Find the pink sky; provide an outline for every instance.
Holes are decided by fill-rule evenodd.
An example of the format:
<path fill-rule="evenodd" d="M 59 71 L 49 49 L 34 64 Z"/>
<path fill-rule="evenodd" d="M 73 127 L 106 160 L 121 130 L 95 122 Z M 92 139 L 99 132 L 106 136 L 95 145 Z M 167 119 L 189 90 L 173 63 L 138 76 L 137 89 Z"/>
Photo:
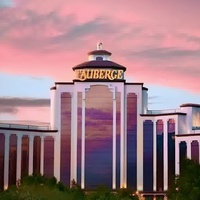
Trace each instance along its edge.
<path fill-rule="evenodd" d="M 126 0 L 122 1 L 114 0 L 103 0 L 99 1 L 89 0 L 84 1 L 72 0 L 65 1 L 61 0 L 42 1 L 36 0 L 0 0 L 0 73 L 40 77 L 49 77 L 54 80 L 65 81 L 70 81 L 74 75 L 71 68 L 75 65 L 86 60 L 86 53 L 96 48 L 96 44 L 99 40 L 103 43 L 103 47 L 113 53 L 112 59 L 117 62 L 127 67 L 126 75 L 134 81 L 163 86 L 168 86 L 189 91 L 195 94 L 200 94 L 200 20 L 200 2 L 196 1 L 158 0 Z M 23 108 L 17 114 L 21 120 L 21 115 Z M 26 108 L 25 116 L 29 116 L 28 112 L 29 108 Z M 43 119 L 49 114 L 45 113 L 39 120 Z"/>

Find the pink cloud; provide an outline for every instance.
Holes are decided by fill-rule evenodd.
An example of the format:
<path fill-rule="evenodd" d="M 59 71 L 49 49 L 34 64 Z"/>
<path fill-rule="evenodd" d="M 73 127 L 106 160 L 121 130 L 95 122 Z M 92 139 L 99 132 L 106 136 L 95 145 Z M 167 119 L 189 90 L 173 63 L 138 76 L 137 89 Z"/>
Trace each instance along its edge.
<path fill-rule="evenodd" d="M 200 25 L 197 19 L 200 17 L 198 2 L 193 2 L 183 1 L 182 3 L 171 1 L 164 2 L 158 1 L 132 1 L 126 0 L 122 2 L 110 1 L 104 1 L 98 2 L 90 0 L 83 3 L 79 1 L 73 1 L 67 2 L 63 0 L 53 0 L 49 2 L 17 0 L 13 8 L 7 9 L 3 9 L 0 15 L 0 72 L 4 72 L 16 74 L 24 74 L 38 76 L 49 76 L 60 81 L 69 81 L 75 76 L 71 68 L 75 65 L 86 60 L 86 53 L 95 48 L 96 42 L 100 40 L 105 44 L 105 48 L 113 53 L 113 60 L 127 66 L 127 75 L 139 81 L 177 87 L 199 92 L 198 86 L 200 83 L 199 77 L 200 73 L 198 67 L 200 63 L 200 33 L 199 31 Z M 187 86 L 184 81 L 188 82 Z"/>

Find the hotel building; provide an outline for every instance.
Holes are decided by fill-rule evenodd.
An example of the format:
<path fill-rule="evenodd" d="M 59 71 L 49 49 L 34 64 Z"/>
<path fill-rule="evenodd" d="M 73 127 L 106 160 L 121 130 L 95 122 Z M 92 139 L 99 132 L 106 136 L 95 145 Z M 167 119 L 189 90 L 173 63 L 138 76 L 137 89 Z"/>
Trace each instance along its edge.
<path fill-rule="evenodd" d="M 180 163 L 183 157 L 193 158 L 199 162 L 200 158 L 200 105 L 188 103 L 182 105 L 175 110 L 148 110 L 148 90 L 142 83 L 130 82 L 126 82 L 125 77 L 126 68 L 118 63 L 111 61 L 111 53 L 102 49 L 101 42 L 94 51 L 88 53 L 88 61 L 73 67 L 76 78 L 71 82 L 56 82 L 51 89 L 51 121 L 49 127 L 30 126 L 11 124 L 0 124 L 0 183 L 1 189 L 6 189 L 9 185 L 13 184 L 24 175 L 30 175 L 34 173 L 40 173 L 46 176 L 54 176 L 59 180 L 69 186 L 71 180 L 75 180 L 84 189 L 90 190 L 95 188 L 101 184 L 105 185 L 111 189 L 128 188 L 143 192 L 159 192 L 168 190 L 168 188 L 175 175 L 180 173 Z"/>

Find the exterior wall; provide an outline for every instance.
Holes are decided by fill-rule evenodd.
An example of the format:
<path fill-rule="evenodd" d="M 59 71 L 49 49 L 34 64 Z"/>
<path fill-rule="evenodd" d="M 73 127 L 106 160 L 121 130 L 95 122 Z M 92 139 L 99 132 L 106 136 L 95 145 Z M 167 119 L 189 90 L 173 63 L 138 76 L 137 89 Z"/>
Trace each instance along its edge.
<path fill-rule="evenodd" d="M 148 108 L 148 91 L 145 89 L 143 89 L 142 92 L 142 107 L 143 109 L 141 114 L 147 114 Z"/>

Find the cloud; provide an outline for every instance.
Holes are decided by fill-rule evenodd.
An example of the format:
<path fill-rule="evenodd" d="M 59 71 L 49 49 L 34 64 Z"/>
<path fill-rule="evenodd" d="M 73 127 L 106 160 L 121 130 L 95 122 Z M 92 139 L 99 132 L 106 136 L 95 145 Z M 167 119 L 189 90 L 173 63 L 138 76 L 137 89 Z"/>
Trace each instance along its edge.
<path fill-rule="evenodd" d="M 158 0 L 145 2 L 143 1 L 132 1 L 126 0 L 122 2 L 106 1 L 99 2 L 88 0 L 84 3 L 76 1 L 53 0 L 47 4 L 45 2 L 29 0 L 23 0 L 11 9 L 3 9 L 0 13 L 0 56 L 1 54 L 0 67 L 1 71 L 14 74 L 28 74 L 34 76 L 50 76 L 59 81 L 71 81 L 74 72 L 70 69 L 75 65 L 87 59 L 86 54 L 89 51 L 94 49 L 97 41 L 101 40 L 105 46 L 105 48 L 113 53 L 113 60 L 127 66 L 127 74 L 140 81 L 151 83 L 162 84 L 199 92 L 197 85 L 200 85 L 200 80 L 197 78 L 200 74 L 198 67 L 200 63 L 200 35 L 199 31 L 200 27 L 199 21 L 197 20 L 200 16 L 199 7 L 199 3 L 184 1 L 181 4 L 170 0 L 162 3 Z M 116 9 L 111 9 L 114 3 Z M 189 83 L 186 87 L 185 80 Z"/>
<path fill-rule="evenodd" d="M 148 49 L 140 51 L 136 51 L 130 52 L 130 55 L 128 56 L 135 57 L 153 59 L 165 59 L 181 57 L 185 58 L 186 57 L 197 57 L 197 59 L 200 55 L 200 49 L 196 50 L 188 50 L 173 48 L 156 48 L 152 49 Z"/>
<path fill-rule="evenodd" d="M 4 113 L 15 114 L 18 112 L 18 109 L 14 107 L 11 107 L 7 106 L 9 107 L 5 106 L 1 106 L 0 104 L 0 113 Z"/>
<path fill-rule="evenodd" d="M 31 124 L 36 124 L 40 125 L 39 121 L 40 122 L 45 123 L 49 123 L 50 119 L 50 100 L 48 99 L 38 99 L 18 98 L 13 98 L 1 97 L 0 100 L 0 121 L 3 122 L 9 121 L 16 122 L 20 122 L 21 125 L 24 122 Z"/>
<path fill-rule="evenodd" d="M 41 107 L 49 107 L 50 105 L 50 100 L 48 99 L 38 99 L 22 98 L 4 97 L 0 97 L 0 112 L 1 114 L 4 113 L 16 115 L 18 112 L 20 108 L 29 107 L 27 108 L 34 107 L 36 108 Z"/>
<path fill-rule="evenodd" d="M 14 97 L 16 98 L 10 97 L 0 97 L 0 106 L 3 107 L 9 106 L 16 107 L 46 107 L 50 106 L 50 99 L 38 99 L 24 98 L 20 98 Z"/>

